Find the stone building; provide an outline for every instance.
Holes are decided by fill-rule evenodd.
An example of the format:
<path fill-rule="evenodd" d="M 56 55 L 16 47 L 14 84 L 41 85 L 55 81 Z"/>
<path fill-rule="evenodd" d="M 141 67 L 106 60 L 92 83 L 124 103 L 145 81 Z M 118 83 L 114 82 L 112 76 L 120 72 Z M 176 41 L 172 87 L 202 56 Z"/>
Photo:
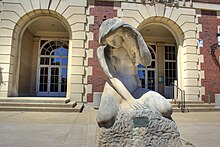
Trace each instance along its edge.
<path fill-rule="evenodd" d="M 108 0 L 0 0 L 0 98 L 17 96 L 40 97 L 65 97 L 69 98 L 73 101 L 86 102 L 92 102 L 94 93 L 97 92 L 102 92 L 105 81 L 105 77 L 98 63 L 96 52 L 98 45 L 98 31 L 99 27 L 104 20 L 110 18 L 119 18 L 135 27 L 142 35 L 150 49 L 153 59 L 151 66 L 147 68 L 139 64 L 138 71 L 143 87 L 155 90 L 169 98 L 177 94 L 177 88 L 173 88 L 171 83 L 175 83 L 179 88 L 185 91 L 186 100 L 191 101 L 208 101 L 209 96 L 214 103 L 214 94 L 220 93 L 220 66 L 219 62 L 220 51 L 219 46 L 220 38 L 218 37 L 220 32 L 220 0 Z"/>

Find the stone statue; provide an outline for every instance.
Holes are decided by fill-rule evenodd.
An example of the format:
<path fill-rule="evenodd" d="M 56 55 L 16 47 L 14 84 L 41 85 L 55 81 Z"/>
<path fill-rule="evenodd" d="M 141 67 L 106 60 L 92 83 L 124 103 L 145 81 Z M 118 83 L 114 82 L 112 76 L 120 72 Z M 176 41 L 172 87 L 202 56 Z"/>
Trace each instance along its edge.
<path fill-rule="evenodd" d="M 142 87 L 139 79 L 137 73 L 137 65 L 140 64 L 147 66 L 151 64 L 151 55 L 147 46 L 140 33 L 131 26 L 123 22 L 119 19 L 109 19 L 104 21 L 100 27 L 99 34 L 99 42 L 100 46 L 97 52 L 99 62 L 104 72 L 107 77 L 107 82 L 106 82 L 102 96 L 98 114 L 97 115 L 97 122 L 100 127 L 111 127 L 114 123 L 117 113 L 119 109 L 134 110 L 141 110 L 147 108 L 160 113 L 164 117 L 170 118 L 172 111 L 172 107 L 168 100 L 158 93 Z"/>

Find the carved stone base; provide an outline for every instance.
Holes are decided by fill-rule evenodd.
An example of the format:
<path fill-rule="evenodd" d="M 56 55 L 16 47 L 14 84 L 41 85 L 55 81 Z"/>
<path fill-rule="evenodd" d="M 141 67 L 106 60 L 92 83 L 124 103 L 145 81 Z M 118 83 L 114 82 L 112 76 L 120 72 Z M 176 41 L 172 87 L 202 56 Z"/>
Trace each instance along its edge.
<path fill-rule="evenodd" d="M 161 116 L 160 114 L 149 109 L 146 109 L 142 110 L 132 110 L 128 112 L 127 110 L 119 110 L 114 124 L 111 128 L 105 128 L 103 127 L 99 129 L 98 142 L 98 146 L 106 147 L 113 146 L 128 146 L 126 147 L 134 146 L 143 147 L 141 146 L 159 147 L 163 147 L 167 146 L 172 147 L 178 147 L 182 146 L 181 143 L 180 134 L 175 123 L 175 122 Z"/>

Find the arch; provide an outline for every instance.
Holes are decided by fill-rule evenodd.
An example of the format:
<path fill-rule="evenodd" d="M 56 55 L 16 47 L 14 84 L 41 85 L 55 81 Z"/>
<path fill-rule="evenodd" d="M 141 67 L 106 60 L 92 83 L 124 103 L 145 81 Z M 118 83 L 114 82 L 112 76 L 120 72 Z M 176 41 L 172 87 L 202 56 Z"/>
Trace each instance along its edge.
<path fill-rule="evenodd" d="M 139 31 L 145 27 L 149 25 L 155 24 L 163 27 L 170 31 L 173 36 L 175 39 L 178 46 L 183 46 L 184 36 L 184 34 L 182 30 L 178 24 L 177 24 L 172 20 L 165 17 L 162 17 L 158 16 L 156 17 L 151 17 L 143 21 L 138 25 L 137 30 Z"/>
<path fill-rule="evenodd" d="M 25 32 L 30 25 L 34 22 L 40 19 L 45 17 L 49 17 L 57 21 L 65 28 L 67 33 L 68 33 L 68 39 L 71 40 L 72 40 L 72 31 L 70 25 L 67 20 L 66 18 L 57 12 L 50 10 L 35 10 L 26 14 L 19 19 L 14 28 L 13 37 L 12 47 L 14 48 L 14 51 L 12 51 L 12 56 L 14 57 L 12 61 L 13 66 L 10 66 L 10 67 L 13 72 L 11 76 L 9 77 L 12 82 L 12 85 L 13 86 L 9 87 L 9 91 L 11 91 L 11 95 L 10 93 L 9 96 L 18 96 L 19 81 L 20 63 L 22 40 L 22 38 Z"/>
<path fill-rule="evenodd" d="M 151 17 L 143 21 L 138 25 L 137 30 L 140 32 L 144 33 L 147 29 L 151 30 L 152 28 L 152 32 L 157 32 L 157 30 L 154 29 L 157 27 L 161 27 L 160 29 L 163 30 L 168 30 L 164 32 L 168 33 L 167 34 L 172 40 L 173 41 L 169 41 L 165 40 L 160 41 L 152 42 L 158 44 L 160 47 L 161 48 L 157 50 L 161 52 L 156 53 L 162 55 L 159 60 L 159 57 L 158 60 L 158 64 L 159 64 L 160 64 L 163 69 L 163 70 L 158 71 L 157 72 L 159 81 L 160 79 L 161 81 L 162 82 L 158 82 L 162 90 L 160 91 L 165 95 L 167 95 L 166 92 L 167 94 L 170 88 L 168 87 L 170 86 L 165 85 L 165 77 L 167 77 L 165 73 L 166 69 L 165 64 L 165 48 L 168 44 L 169 47 L 171 45 L 176 46 L 176 63 L 174 64 L 177 64 L 176 69 L 171 69 L 174 71 L 176 70 L 177 72 L 177 77 L 174 78 L 179 82 L 177 83 L 180 88 L 183 83 L 182 80 L 183 78 L 182 73 L 183 65 L 181 64 L 182 58 L 182 53 L 184 41 L 184 36 L 185 38 L 183 31 L 179 25 L 177 24 L 172 20 L 165 17 L 155 16 L 157 17 Z M 147 36 L 149 37 L 153 37 L 155 39 L 154 37 L 156 36 L 160 37 L 159 31 L 157 36 L 157 34 L 153 33 L 154 36 Z M 166 36 L 162 35 L 161 37 L 163 38 Z M 155 27 L 151 27 L 153 26 L 157 26 Z M 145 29 L 145 31 L 144 32 L 144 27 Z M 162 71 L 164 72 L 162 73 L 161 71 Z M 158 66 L 159 69 L 159 65 L 158 65 Z"/>
<path fill-rule="evenodd" d="M 72 33 L 70 33 L 71 32 L 72 32 L 70 25 L 67 20 L 66 18 L 57 12 L 56 11 L 48 10 L 43 10 L 45 11 L 39 10 L 36 10 L 32 11 L 28 13 L 21 17 L 17 23 L 17 24 L 14 29 L 15 30 L 15 34 L 14 32 L 13 35 L 14 38 L 22 36 L 27 27 L 32 23 L 38 19 L 39 19 L 44 16 L 48 16 L 53 18 L 59 20 L 60 23 L 63 24 L 63 25 L 69 33 L 69 39 L 72 39 Z"/>

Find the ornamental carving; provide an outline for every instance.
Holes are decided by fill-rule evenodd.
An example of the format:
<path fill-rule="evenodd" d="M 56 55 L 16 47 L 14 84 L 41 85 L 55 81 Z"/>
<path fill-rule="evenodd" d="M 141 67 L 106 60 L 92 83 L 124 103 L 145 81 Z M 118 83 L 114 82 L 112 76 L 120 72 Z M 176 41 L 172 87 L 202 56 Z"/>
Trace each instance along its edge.
<path fill-rule="evenodd" d="M 144 3 L 149 3 L 153 4 L 157 3 L 161 3 L 170 5 L 177 6 L 179 5 L 179 0 L 141 0 L 143 4 Z"/>

